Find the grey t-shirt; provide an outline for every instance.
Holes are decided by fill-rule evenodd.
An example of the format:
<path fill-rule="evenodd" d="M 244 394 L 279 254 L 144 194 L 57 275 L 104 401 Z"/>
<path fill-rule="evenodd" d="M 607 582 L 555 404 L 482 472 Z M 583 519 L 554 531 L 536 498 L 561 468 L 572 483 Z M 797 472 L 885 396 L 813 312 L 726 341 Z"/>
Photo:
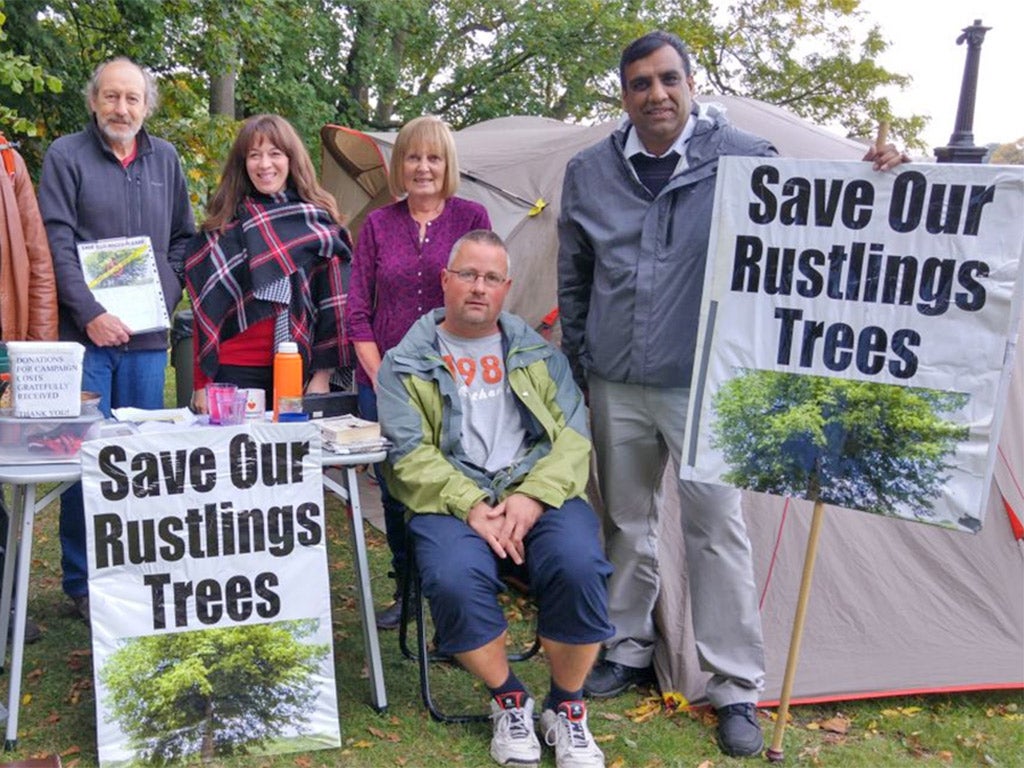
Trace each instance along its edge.
<path fill-rule="evenodd" d="M 437 332 L 442 355 L 456 379 L 463 412 L 461 435 L 463 448 L 473 463 L 491 473 L 510 467 L 525 454 L 527 437 L 521 416 L 508 383 L 504 366 L 500 333 L 481 338 L 468 339 L 459 337 L 439 328 Z"/>

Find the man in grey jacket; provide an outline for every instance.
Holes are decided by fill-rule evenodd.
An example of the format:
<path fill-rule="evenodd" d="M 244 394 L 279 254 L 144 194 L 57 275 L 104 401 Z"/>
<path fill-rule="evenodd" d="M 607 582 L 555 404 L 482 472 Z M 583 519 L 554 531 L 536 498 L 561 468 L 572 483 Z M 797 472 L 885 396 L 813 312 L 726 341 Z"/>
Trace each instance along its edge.
<path fill-rule="evenodd" d="M 78 244 L 113 238 L 149 236 L 169 314 L 181 298 L 184 250 L 195 229 L 184 177 L 177 153 L 168 142 L 148 135 L 142 124 L 156 107 L 157 92 L 153 76 L 126 58 L 116 58 L 98 66 L 87 85 L 86 100 L 91 118 L 84 131 L 57 139 L 46 152 L 39 190 L 39 202 L 53 258 L 58 297 L 60 339 L 82 343 L 85 347 L 82 388 L 101 394 L 100 409 L 108 417 L 112 407 L 162 408 L 168 339 L 166 330 L 133 333 L 113 309 L 99 304 L 86 282 L 77 253 Z M 87 569 L 82 493 L 80 483 L 62 494 L 60 529 L 64 588 L 83 618 L 88 618 Z"/>
<path fill-rule="evenodd" d="M 688 51 L 677 36 L 656 30 L 626 47 L 620 62 L 621 95 L 628 120 L 618 132 L 573 157 L 566 170 L 559 227 L 559 302 L 565 350 L 580 386 L 589 391 L 594 443 L 603 502 L 606 551 L 615 569 L 609 584 L 609 615 L 617 630 L 585 684 L 588 696 L 615 697 L 633 685 L 654 683 L 652 659 L 656 637 L 653 612 L 659 589 L 657 555 L 658 490 L 670 454 L 678 463 L 683 439 L 719 157 L 727 155 L 775 156 L 771 143 L 733 127 L 718 109 L 692 102 L 693 81 Z M 764 744 L 755 706 L 764 678 L 763 643 L 748 539 L 736 488 L 680 481 L 679 490 L 695 635 L 702 667 L 712 675 L 706 694 L 718 713 L 718 742 L 725 754 L 739 756 L 759 754 Z M 876 168 L 889 168 L 901 161 L 901 154 L 889 147 L 877 157 L 869 151 Z"/>

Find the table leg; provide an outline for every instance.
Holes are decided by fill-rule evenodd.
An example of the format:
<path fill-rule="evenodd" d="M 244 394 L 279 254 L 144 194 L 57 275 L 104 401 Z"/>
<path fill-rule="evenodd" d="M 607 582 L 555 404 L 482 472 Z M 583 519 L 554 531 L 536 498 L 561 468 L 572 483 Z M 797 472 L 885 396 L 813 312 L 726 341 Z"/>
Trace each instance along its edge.
<path fill-rule="evenodd" d="M 12 502 L 8 510 L 8 521 L 2 582 L 0 590 L 0 671 L 3 671 L 6 659 L 7 644 L 15 571 L 15 566 L 17 559 L 17 544 L 23 506 L 24 486 L 12 485 Z"/>
<path fill-rule="evenodd" d="M 25 627 L 27 615 L 27 597 L 28 593 L 35 508 L 35 485 L 25 485 L 21 508 L 21 532 L 19 546 L 17 552 L 17 576 L 14 597 L 15 608 L 12 641 L 12 658 L 9 676 L 8 716 L 4 748 L 8 751 L 16 749 L 21 690 Z"/>
<path fill-rule="evenodd" d="M 347 499 L 350 512 L 350 524 L 354 558 L 355 575 L 359 597 L 367 663 L 371 685 L 371 698 L 374 708 L 379 712 L 385 711 L 388 703 L 384 681 L 381 655 L 376 625 L 370 579 L 370 574 L 358 486 L 356 466 L 347 466 L 342 468 L 344 479 L 344 488 L 325 472 L 325 486 L 343 499 Z"/>

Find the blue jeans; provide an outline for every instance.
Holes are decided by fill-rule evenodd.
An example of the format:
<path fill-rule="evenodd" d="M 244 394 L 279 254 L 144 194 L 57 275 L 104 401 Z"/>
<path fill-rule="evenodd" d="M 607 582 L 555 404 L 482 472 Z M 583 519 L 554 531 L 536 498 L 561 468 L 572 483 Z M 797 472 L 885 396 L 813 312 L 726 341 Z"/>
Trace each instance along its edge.
<path fill-rule="evenodd" d="M 548 508 L 525 537 L 525 568 L 530 590 L 538 605 L 538 633 L 542 638 L 577 645 L 602 642 L 612 636 L 615 628 L 609 623 L 607 608 L 607 581 L 612 569 L 602 552 L 596 513 L 582 498 L 572 498 L 559 509 Z M 474 650 L 497 638 L 508 626 L 496 595 L 505 589 L 500 575 L 514 567 L 510 559 L 500 560 L 485 541 L 467 523 L 451 514 L 414 514 L 409 522 L 421 584 L 435 623 L 439 652 L 449 655 Z"/>
<path fill-rule="evenodd" d="M 87 343 L 83 363 L 82 391 L 98 392 L 101 397 L 99 407 L 104 416 L 111 417 L 111 408 L 128 407 L 155 409 L 164 408 L 164 385 L 167 354 L 165 350 L 126 351 L 119 347 L 97 347 Z M 61 495 L 60 534 L 62 553 L 63 589 L 72 598 L 88 594 L 88 581 L 84 506 L 81 483 L 76 483 Z"/>
<path fill-rule="evenodd" d="M 375 477 L 381 492 L 381 497 L 384 514 L 387 543 L 392 554 L 392 569 L 399 585 L 401 585 L 406 566 L 406 507 L 390 494 L 379 465 L 374 465 Z M 371 385 L 358 384 L 358 409 L 361 417 L 371 421 L 378 421 L 377 401 L 375 393 Z M 401 594 L 400 586 L 395 591 L 396 596 Z"/>

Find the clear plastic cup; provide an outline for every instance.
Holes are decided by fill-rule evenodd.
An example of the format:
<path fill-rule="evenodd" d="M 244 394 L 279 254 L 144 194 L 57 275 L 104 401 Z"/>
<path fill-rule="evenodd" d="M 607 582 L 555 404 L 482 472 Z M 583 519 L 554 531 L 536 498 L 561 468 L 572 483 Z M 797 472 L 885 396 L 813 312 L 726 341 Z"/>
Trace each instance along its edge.
<path fill-rule="evenodd" d="M 237 391 L 229 393 L 225 392 L 219 393 L 220 401 L 220 424 L 227 426 L 233 426 L 245 423 L 245 414 L 247 398 L 245 391 Z"/>

